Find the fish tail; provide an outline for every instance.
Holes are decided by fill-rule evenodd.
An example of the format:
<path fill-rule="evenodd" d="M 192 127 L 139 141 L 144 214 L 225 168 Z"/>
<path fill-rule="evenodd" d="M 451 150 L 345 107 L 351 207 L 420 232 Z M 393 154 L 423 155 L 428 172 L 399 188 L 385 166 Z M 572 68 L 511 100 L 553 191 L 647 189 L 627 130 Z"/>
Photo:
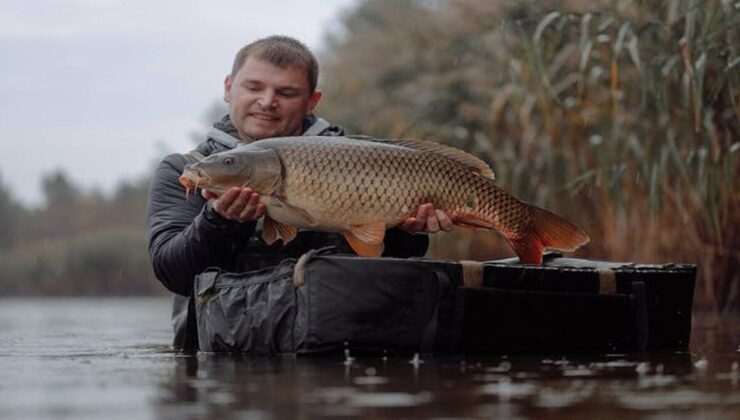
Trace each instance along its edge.
<path fill-rule="evenodd" d="M 530 227 L 524 235 L 516 238 L 506 238 L 522 263 L 531 264 L 541 264 L 543 252 L 546 248 L 570 252 L 589 242 L 590 238 L 579 228 L 561 217 L 539 207 L 528 205 L 532 221 Z"/>

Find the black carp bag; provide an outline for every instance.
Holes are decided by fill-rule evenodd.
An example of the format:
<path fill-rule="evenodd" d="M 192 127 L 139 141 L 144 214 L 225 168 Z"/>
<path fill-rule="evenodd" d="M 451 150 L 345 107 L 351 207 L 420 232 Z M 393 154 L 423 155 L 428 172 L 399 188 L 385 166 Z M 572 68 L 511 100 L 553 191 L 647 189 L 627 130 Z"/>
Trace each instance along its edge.
<path fill-rule="evenodd" d="M 303 354 L 346 349 L 372 352 L 475 353 L 479 354 L 502 353 L 603 352 L 688 348 L 695 267 L 684 265 L 636 265 L 550 257 L 543 266 L 522 265 L 515 259 L 481 263 L 419 259 L 366 258 L 312 251 L 297 259 L 287 259 L 276 267 L 243 273 L 233 273 L 210 269 L 196 277 L 191 315 L 197 328 L 197 345 L 201 351 L 265 355 L 286 353 Z"/>

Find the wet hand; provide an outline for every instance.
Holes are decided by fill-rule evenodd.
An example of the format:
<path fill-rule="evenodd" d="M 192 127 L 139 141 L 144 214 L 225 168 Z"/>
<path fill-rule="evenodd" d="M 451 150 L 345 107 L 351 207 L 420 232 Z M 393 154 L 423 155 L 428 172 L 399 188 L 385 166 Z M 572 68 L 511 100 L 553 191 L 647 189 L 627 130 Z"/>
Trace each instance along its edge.
<path fill-rule="evenodd" d="M 239 222 L 253 221 L 263 216 L 266 212 L 266 206 L 260 202 L 260 195 L 256 192 L 249 188 L 232 187 L 220 196 L 214 193 L 203 190 L 202 193 L 203 197 L 210 201 L 210 204 L 214 211 L 226 219 Z"/>
<path fill-rule="evenodd" d="M 453 223 L 447 214 L 440 210 L 435 208 L 433 204 L 429 203 L 425 203 L 420 206 L 415 216 L 410 216 L 399 225 L 398 228 L 409 233 L 434 233 L 440 230 L 447 232 L 451 231 L 453 227 Z"/>

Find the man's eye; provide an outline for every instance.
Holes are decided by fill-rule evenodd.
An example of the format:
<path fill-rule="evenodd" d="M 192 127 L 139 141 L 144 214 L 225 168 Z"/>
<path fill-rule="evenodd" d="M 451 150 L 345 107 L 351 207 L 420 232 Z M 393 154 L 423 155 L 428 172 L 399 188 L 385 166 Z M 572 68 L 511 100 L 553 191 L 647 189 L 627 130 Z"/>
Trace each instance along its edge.
<path fill-rule="evenodd" d="M 227 157 L 223 159 L 223 164 L 226 165 L 230 165 L 234 163 L 234 158 L 230 157 Z"/>

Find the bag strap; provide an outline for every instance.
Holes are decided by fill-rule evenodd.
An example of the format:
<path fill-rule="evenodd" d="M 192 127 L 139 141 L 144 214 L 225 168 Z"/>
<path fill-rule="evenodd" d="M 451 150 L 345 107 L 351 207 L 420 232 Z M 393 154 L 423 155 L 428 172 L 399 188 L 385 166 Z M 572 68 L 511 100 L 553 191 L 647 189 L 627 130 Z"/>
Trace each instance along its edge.
<path fill-rule="evenodd" d="M 618 290 L 617 289 L 616 272 L 610 268 L 606 267 L 598 267 L 596 271 L 598 275 L 599 283 L 599 294 L 616 294 Z"/>
<path fill-rule="evenodd" d="M 440 321 L 440 309 L 442 302 L 446 297 L 445 293 L 451 289 L 451 282 L 448 276 L 441 270 L 434 268 L 433 270 L 437 279 L 437 294 L 432 314 L 422 337 L 421 346 L 421 353 L 430 353 L 438 351 L 438 333 Z"/>
<path fill-rule="evenodd" d="M 313 256 L 314 251 L 312 250 L 300 256 L 294 267 L 293 278 L 293 284 L 295 288 L 302 287 L 306 282 L 306 278 L 305 267 L 310 258 Z"/>
<path fill-rule="evenodd" d="M 480 288 L 483 286 L 484 274 L 484 268 L 483 263 L 477 261 L 465 260 L 461 260 L 460 263 L 462 271 L 463 283 L 463 287 L 468 288 Z"/>

